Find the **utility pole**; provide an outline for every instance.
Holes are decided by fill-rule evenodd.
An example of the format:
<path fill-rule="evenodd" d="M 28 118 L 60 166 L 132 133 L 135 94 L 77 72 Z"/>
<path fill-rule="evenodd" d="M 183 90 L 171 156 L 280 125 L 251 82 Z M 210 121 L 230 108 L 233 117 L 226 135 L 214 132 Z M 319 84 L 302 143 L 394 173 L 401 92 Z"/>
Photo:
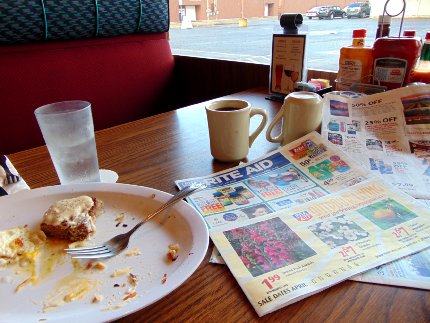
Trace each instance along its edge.
<path fill-rule="evenodd" d="M 239 18 L 239 26 L 242 27 L 246 27 L 248 26 L 248 22 L 246 18 L 244 18 L 244 0 L 241 0 L 241 18 Z"/>
<path fill-rule="evenodd" d="M 278 18 L 280 18 L 280 16 L 281 16 L 283 12 L 283 8 L 284 0 L 278 0 Z"/>
<path fill-rule="evenodd" d="M 182 0 L 178 0 L 178 4 L 179 18 L 179 22 L 182 22 L 183 20 L 184 13 L 183 11 L 183 7 L 182 9 L 183 2 Z"/>
<path fill-rule="evenodd" d="M 243 20 L 244 16 L 244 0 L 241 0 L 241 17 Z"/>

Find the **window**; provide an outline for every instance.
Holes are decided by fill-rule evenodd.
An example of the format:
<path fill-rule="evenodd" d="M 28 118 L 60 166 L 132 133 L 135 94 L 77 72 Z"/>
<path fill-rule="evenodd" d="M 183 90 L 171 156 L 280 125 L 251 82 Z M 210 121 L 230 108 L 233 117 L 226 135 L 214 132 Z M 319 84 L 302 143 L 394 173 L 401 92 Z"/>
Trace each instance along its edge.
<path fill-rule="evenodd" d="M 272 1 L 274 6 L 270 13 L 273 15 L 264 17 L 266 0 L 206 0 L 180 1 L 185 5 L 195 4 L 195 19 L 192 23 L 193 28 L 181 29 L 181 24 L 172 18 L 178 16 L 178 5 L 172 4 L 175 0 L 171 0 L 171 20 L 170 41 L 173 54 L 220 59 L 242 61 L 269 65 L 271 60 L 272 38 L 273 33 L 282 33 L 277 15 L 279 1 Z M 307 34 L 306 62 L 308 68 L 337 71 L 340 47 L 351 45 L 352 29 L 363 28 L 367 29 L 366 45 L 371 46 L 375 40 L 377 25 L 377 16 L 383 12 L 384 1 L 370 1 L 370 18 L 355 17 L 352 13 L 350 19 L 346 19 L 343 15 L 337 15 L 330 20 L 330 16 L 319 19 L 317 12 L 314 16 L 307 16 L 306 12 L 317 4 L 313 1 L 295 2 L 296 8 L 288 12 L 302 12 L 304 19 L 301 31 Z M 430 18 L 417 18 L 416 16 L 430 16 L 430 7 L 427 5 L 409 2 L 408 9 L 409 16 L 403 22 L 402 30 L 416 30 L 418 36 L 424 37 L 430 23 Z M 400 18 L 392 18 L 390 35 L 397 36 L 400 30 Z M 241 27 L 238 20 L 241 16 L 242 4 L 245 17 L 254 17 L 246 19 L 246 27 Z M 351 1 L 339 1 L 341 6 L 333 6 L 340 10 L 344 10 Z M 398 8 L 389 8 L 391 13 L 399 13 Z M 285 2 L 292 6 L 291 0 Z"/>

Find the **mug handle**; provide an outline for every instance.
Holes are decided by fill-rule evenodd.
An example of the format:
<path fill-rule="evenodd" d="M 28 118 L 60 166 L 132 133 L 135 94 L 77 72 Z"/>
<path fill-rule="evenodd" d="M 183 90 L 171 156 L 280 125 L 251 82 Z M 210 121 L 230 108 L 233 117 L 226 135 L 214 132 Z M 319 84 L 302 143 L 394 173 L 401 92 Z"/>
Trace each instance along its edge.
<path fill-rule="evenodd" d="M 265 126 L 267 122 L 268 117 L 266 112 L 264 109 L 258 108 L 252 108 L 250 114 L 250 120 L 253 116 L 257 115 L 261 115 L 262 117 L 262 119 L 259 125 L 249 137 L 249 147 L 251 147 L 251 146 L 258 135 L 261 133 Z"/>
<path fill-rule="evenodd" d="M 289 109 L 286 108 L 285 103 L 278 112 L 272 121 L 269 125 L 267 130 L 266 133 L 266 139 L 271 142 L 275 143 L 279 143 L 281 142 L 283 138 L 282 137 L 283 130 L 282 128 L 278 136 L 274 137 L 273 138 L 271 134 L 273 127 L 283 118 L 284 112 L 284 108 L 288 114 Z"/>

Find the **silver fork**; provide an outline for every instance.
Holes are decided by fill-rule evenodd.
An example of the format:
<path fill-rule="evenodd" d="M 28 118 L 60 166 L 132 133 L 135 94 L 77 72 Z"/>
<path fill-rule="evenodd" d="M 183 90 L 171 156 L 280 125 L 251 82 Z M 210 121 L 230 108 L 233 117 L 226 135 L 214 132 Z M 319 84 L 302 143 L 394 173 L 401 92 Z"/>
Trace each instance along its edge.
<path fill-rule="evenodd" d="M 118 235 L 98 246 L 78 248 L 68 248 L 64 250 L 73 258 L 86 259 L 95 259 L 112 257 L 118 254 L 122 251 L 127 248 L 130 237 L 139 227 L 174 204 L 195 192 L 196 190 L 205 188 L 206 185 L 199 183 L 195 183 L 178 192 L 155 212 L 147 216 L 144 220 L 140 222 L 128 232 Z"/>
<path fill-rule="evenodd" d="M 6 156 L 2 155 L 0 155 L 0 167 L 1 165 L 4 169 L 6 173 L 6 177 L 4 181 L 5 186 L 6 185 L 18 182 L 20 179 L 20 177 L 12 173 L 8 167 L 6 161 Z"/>

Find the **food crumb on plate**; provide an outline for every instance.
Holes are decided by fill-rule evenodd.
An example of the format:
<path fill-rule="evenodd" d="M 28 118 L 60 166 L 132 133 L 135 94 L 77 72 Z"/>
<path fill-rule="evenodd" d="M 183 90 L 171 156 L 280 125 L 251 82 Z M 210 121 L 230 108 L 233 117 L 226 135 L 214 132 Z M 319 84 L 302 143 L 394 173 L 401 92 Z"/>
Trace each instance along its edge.
<path fill-rule="evenodd" d="M 115 270 L 111 275 L 111 277 L 116 277 L 128 274 L 130 271 L 131 273 L 131 267 L 126 267 L 126 268 Z"/>
<path fill-rule="evenodd" d="M 114 226 L 118 227 L 121 224 L 123 223 L 125 215 L 126 214 L 122 213 L 120 215 L 115 218 L 116 225 Z"/>
<path fill-rule="evenodd" d="M 103 270 L 107 268 L 106 264 L 102 262 L 99 261 L 95 263 L 93 267 L 95 269 L 99 270 Z"/>
<path fill-rule="evenodd" d="M 167 282 L 167 274 L 165 273 L 162 278 L 161 283 L 164 284 Z"/>
<path fill-rule="evenodd" d="M 122 223 L 124 219 L 125 215 L 126 214 L 122 213 L 117 217 L 115 218 L 115 222 L 117 222 Z"/>
<path fill-rule="evenodd" d="M 128 282 L 129 282 L 131 286 L 137 286 L 138 282 L 138 280 L 137 276 L 130 272 L 128 278 Z"/>
<path fill-rule="evenodd" d="M 179 255 L 178 251 L 179 252 L 180 247 L 178 243 L 174 243 L 176 244 L 170 244 L 168 247 L 168 256 L 171 261 L 175 261 L 178 257 Z"/>
<path fill-rule="evenodd" d="M 92 303 L 98 303 L 102 302 L 104 298 L 103 295 L 99 294 L 95 294 L 92 299 L 91 302 Z"/>
<path fill-rule="evenodd" d="M 87 270 L 91 269 L 93 266 L 93 261 L 90 261 L 86 264 L 85 269 Z"/>
<path fill-rule="evenodd" d="M 136 247 L 137 248 L 130 249 L 132 250 L 127 251 L 126 256 L 128 257 L 141 255 L 141 253 L 140 249 Z"/>
<path fill-rule="evenodd" d="M 126 295 L 123 299 L 124 301 L 128 300 L 137 296 L 137 292 L 133 291 L 135 292 L 133 292 L 126 294 Z"/>

